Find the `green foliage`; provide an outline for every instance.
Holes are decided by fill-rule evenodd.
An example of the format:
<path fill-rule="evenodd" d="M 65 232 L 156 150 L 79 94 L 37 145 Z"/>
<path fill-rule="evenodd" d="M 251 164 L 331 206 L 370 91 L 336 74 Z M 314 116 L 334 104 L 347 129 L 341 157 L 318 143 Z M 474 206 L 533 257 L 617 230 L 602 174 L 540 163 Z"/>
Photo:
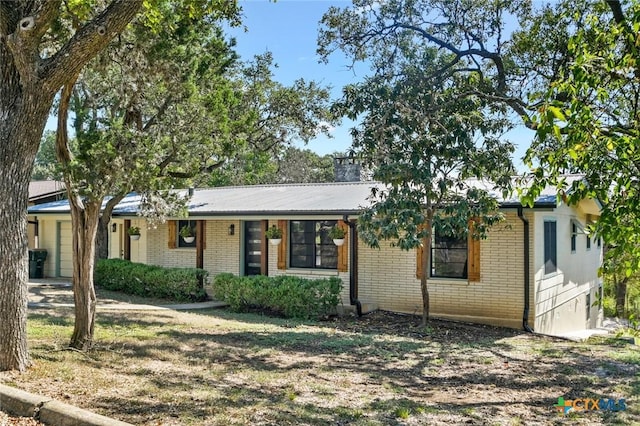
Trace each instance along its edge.
<path fill-rule="evenodd" d="M 279 276 L 275 277 L 259 276 L 238 277 L 231 274 L 224 273 L 216 276 L 213 283 L 214 297 L 229 304 L 234 311 L 245 311 L 252 308 L 267 309 L 281 314 L 290 318 L 317 318 L 332 314 L 339 302 L 339 296 L 342 285 L 340 278 L 335 278 L 310 280 L 302 278 L 289 276 Z"/>
<path fill-rule="evenodd" d="M 132 226 L 127 229 L 128 236 L 129 235 L 140 235 L 140 228 L 135 226 Z"/>
<path fill-rule="evenodd" d="M 193 268 L 165 268 L 157 266 L 141 264 L 119 259 L 102 259 L 97 262 L 94 273 L 95 284 L 106 289 L 144 297 L 164 298 L 180 302 L 189 302 L 206 300 L 206 294 L 200 283 L 209 274 L 204 270 Z"/>
<path fill-rule="evenodd" d="M 56 158 L 55 147 L 55 132 L 51 131 L 46 131 L 41 139 L 40 145 L 36 157 L 32 173 L 31 180 L 62 180 L 62 174 Z"/>
<path fill-rule="evenodd" d="M 568 40 L 566 53 L 571 60 L 566 69 L 557 74 L 546 90 L 540 92 L 535 100 L 540 102 L 535 121 L 537 125 L 536 139 L 527 153 L 526 160 L 531 167 L 529 201 L 547 185 L 558 186 L 572 204 L 586 197 L 599 199 L 603 206 L 601 216 L 594 228 L 596 234 L 602 236 L 609 247 L 605 269 L 629 276 L 640 268 L 640 191 L 637 178 L 640 174 L 640 152 L 637 141 L 640 137 L 638 94 L 640 90 L 640 47 L 637 41 L 637 34 L 640 27 L 640 3 L 601 2 L 592 4 L 583 16 L 581 24 Z M 563 177 L 567 171 L 584 174 L 584 179 L 569 185 Z M 571 16 L 575 12 L 565 12 L 565 16 Z"/>
<path fill-rule="evenodd" d="M 282 229 L 278 228 L 276 225 L 272 225 L 271 227 L 266 230 L 265 234 L 266 238 L 271 239 L 278 239 L 282 238 L 282 233 L 283 235 Z"/>
<path fill-rule="evenodd" d="M 191 237 L 195 236 L 195 233 L 192 227 L 188 225 L 184 225 L 179 231 L 179 235 L 184 238 Z"/>
<path fill-rule="evenodd" d="M 614 297 L 612 296 L 604 296 L 603 299 L 603 312 L 605 317 L 613 318 L 617 316 L 616 311 L 616 302 Z"/>
<path fill-rule="evenodd" d="M 287 146 L 283 149 L 275 147 L 269 151 L 254 151 L 243 152 L 232 158 L 219 168 L 213 171 L 207 182 L 208 186 L 220 186 L 239 185 L 323 182 L 334 182 L 334 172 L 333 157 L 344 155 L 337 153 L 321 156 L 310 150 L 298 148 L 294 146 Z"/>
<path fill-rule="evenodd" d="M 332 239 L 344 239 L 345 235 L 345 230 L 342 228 L 337 226 L 333 226 L 329 231 L 329 237 Z"/>
<path fill-rule="evenodd" d="M 334 50 L 340 50 L 355 62 L 367 60 L 372 64 L 373 74 L 360 83 L 344 87 L 342 97 L 333 107 L 334 114 L 359 121 L 352 133 L 354 151 L 373 172 L 373 178 L 385 184 L 384 189 L 376 189 L 370 196 L 371 205 L 359 217 L 359 236 L 373 248 L 385 242 L 406 251 L 428 243 L 432 230 L 444 236 L 463 237 L 469 233 L 469 219 L 478 218 L 477 225 L 472 231 L 477 238 L 484 238 L 488 229 L 503 218 L 493 192 L 508 194 L 514 170 L 511 160 L 514 146 L 501 135 L 510 126 L 503 106 L 495 100 L 508 98 L 503 62 L 500 53 L 486 51 L 487 41 L 499 40 L 504 14 L 519 12 L 516 2 L 485 5 L 481 1 L 395 0 L 381 3 L 373 0 L 361 0 L 343 9 L 333 7 L 323 16 L 318 51 L 326 61 Z M 426 274 L 421 281 L 424 324 L 429 313 Z M 430 251 L 426 245 L 422 261 L 424 271 L 428 270 Z M 480 62 L 494 64 L 497 71 L 484 72 L 487 67 Z M 472 52 L 482 52 L 477 59 Z M 452 12 L 439 14 L 435 10 Z"/>

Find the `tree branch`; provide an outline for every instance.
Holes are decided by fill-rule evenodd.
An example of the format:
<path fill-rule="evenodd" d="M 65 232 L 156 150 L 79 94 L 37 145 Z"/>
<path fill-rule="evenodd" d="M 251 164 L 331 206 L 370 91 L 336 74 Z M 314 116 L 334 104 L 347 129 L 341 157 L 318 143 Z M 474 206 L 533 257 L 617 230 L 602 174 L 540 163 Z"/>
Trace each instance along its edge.
<path fill-rule="evenodd" d="M 188 172 L 183 172 L 171 171 L 166 174 L 169 176 L 175 178 L 180 178 L 184 179 L 191 178 L 203 173 L 210 173 L 224 165 L 225 160 L 221 160 L 208 166 L 203 167 L 194 172 L 186 173 Z"/>
<path fill-rule="evenodd" d="M 613 14 L 616 23 L 621 24 L 625 22 L 625 18 L 620 1 L 618 0 L 607 0 L 607 3 Z"/>
<path fill-rule="evenodd" d="M 82 67 L 109 43 L 111 39 L 123 30 L 138 12 L 144 0 L 113 0 L 106 9 L 76 32 L 72 38 L 53 56 L 43 61 L 39 71 L 39 76 L 43 80 L 45 87 L 54 92 L 68 81 L 68 76 L 77 74 L 81 71 Z M 58 6 L 61 1 L 57 0 Z"/>
<path fill-rule="evenodd" d="M 74 84 L 78 77 L 77 73 L 64 85 L 60 95 L 56 136 L 56 156 L 61 163 L 63 168 L 64 179 L 70 204 L 80 210 L 84 209 L 83 201 L 78 192 L 77 187 L 72 180 L 71 173 L 69 167 L 73 157 L 68 142 L 68 135 L 67 128 L 69 104 L 73 91 Z"/>
<path fill-rule="evenodd" d="M 395 23 L 394 26 L 413 31 L 440 47 L 449 51 L 456 55 L 457 59 L 468 56 L 478 56 L 492 61 L 496 67 L 498 83 L 497 89 L 500 93 L 504 93 L 507 87 L 504 66 L 502 58 L 500 54 L 483 49 L 472 49 L 460 50 L 452 44 L 434 36 L 422 28 L 413 25 L 401 23 Z"/>
<path fill-rule="evenodd" d="M 40 9 L 32 16 L 21 17 L 15 25 L 15 19 L 21 16 L 8 15 L 11 18 L 8 23 L 16 26 L 13 28 L 7 28 L 7 32 L 10 32 L 7 38 L 7 45 L 13 56 L 14 63 L 24 83 L 36 81 L 38 77 L 37 72 L 41 61 L 38 49 L 42 37 L 49 28 L 51 23 L 58 14 L 61 0 L 53 0 L 43 2 Z M 4 5 L 0 11 L 3 12 L 1 20 L 6 16 Z"/>

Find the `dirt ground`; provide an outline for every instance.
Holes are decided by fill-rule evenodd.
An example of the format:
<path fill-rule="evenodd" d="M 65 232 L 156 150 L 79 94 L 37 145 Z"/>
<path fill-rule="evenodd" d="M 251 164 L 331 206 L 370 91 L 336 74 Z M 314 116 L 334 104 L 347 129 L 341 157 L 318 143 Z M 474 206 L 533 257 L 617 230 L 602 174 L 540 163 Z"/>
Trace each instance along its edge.
<path fill-rule="evenodd" d="M 561 425 L 640 424 L 640 352 L 637 347 L 609 337 L 580 343 L 525 333 L 517 330 L 433 320 L 425 330 L 416 316 L 376 312 L 359 318 L 346 317 L 317 322 L 300 322 L 253 313 L 238 314 L 222 309 L 198 311 L 98 312 L 95 347 L 85 354 L 66 349 L 73 325 L 72 309 L 31 309 L 29 317 L 29 340 L 33 366 L 25 373 L 0 373 L 0 382 L 138 425 Z M 558 409 L 559 399 L 578 401 L 577 408 L 566 413 Z M 584 399 L 604 401 L 603 409 L 581 409 Z M 612 411 L 607 401 L 619 402 L 625 400 L 624 411 Z M 118 300 L 118 295 L 104 294 L 98 296 Z"/>

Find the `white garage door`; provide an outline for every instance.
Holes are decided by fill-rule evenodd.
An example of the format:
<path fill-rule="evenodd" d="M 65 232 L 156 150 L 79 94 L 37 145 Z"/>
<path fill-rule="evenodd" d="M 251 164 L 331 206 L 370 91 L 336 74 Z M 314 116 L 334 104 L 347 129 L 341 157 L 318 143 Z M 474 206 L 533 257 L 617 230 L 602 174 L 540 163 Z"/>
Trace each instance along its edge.
<path fill-rule="evenodd" d="M 72 254 L 72 227 L 71 222 L 59 222 L 59 243 L 58 252 L 59 254 L 58 259 L 59 263 L 58 268 L 60 277 L 73 277 Z"/>

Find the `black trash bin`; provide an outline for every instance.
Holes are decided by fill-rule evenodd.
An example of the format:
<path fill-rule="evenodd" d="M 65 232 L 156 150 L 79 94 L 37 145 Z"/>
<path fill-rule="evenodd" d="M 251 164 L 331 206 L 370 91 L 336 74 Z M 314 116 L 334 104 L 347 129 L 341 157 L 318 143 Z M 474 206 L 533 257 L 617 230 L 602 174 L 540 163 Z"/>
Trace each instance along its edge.
<path fill-rule="evenodd" d="M 29 278 L 44 278 L 44 263 L 47 257 L 47 249 L 34 249 L 29 251 Z"/>

